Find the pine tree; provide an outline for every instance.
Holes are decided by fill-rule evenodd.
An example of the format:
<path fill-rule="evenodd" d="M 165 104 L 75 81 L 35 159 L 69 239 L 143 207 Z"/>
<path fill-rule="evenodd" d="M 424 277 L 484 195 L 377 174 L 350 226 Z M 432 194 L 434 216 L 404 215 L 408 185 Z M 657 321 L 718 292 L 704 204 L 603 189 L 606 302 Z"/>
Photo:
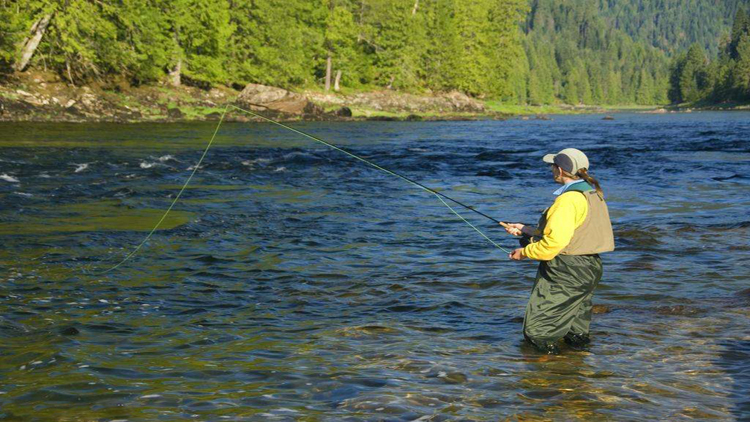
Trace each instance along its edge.
<path fill-rule="evenodd" d="M 386 0 L 378 0 L 370 3 L 364 21 L 366 30 L 364 36 L 372 47 L 372 62 L 374 78 L 374 82 L 381 87 L 401 89 L 406 89 L 417 86 L 419 82 L 418 71 L 420 59 L 419 45 L 412 44 L 411 20 L 413 4 L 402 1 Z"/>
<path fill-rule="evenodd" d="M 528 61 L 521 44 L 522 36 L 519 24 L 528 12 L 528 6 L 526 0 L 491 1 L 488 17 L 489 23 L 487 27 L 488 35 L 488 42 L 485 47 L 489 56 L 490 68 L 488 85 L 489 95 L 522 104 L 526 102 L 526 83 L 528 76 Z"/>
<path fill-rule="evenodd" d="M 618 71 L 610 70 L 607 77 L 606 96 L 605 100 L 607 104 L 619 104 L 621 100 L 622 92 L 622 86 L 621 75 Z"/>
<path fill-rule="evenodd" d="M 14 11 L 12 3 L 3 2 L 0 6 L 0 72 L 8 72 L 11 66 L 15 61 L 18 55 L 17 46 L 21 40 L 21 32 L 23 29 L 21 14 Z"/>
<path fill-rule="evenodd" d="M 579 91 L 578 93 L 579 101 L 584 104 L 594 104 L 593 95 L 590 83 L 590 76 L 586 70 L 586 67 L 582 65 L 581 68 L 582 68 L 579 85 Z"/>
<path fill-rule="evenodd" d="M 579 103 L 579 73 L 577 69 L 574 69 L 566 75 L 566 79 L 564 83 L 563 90 L 563 98 L 564 102 L 568 104 L 575 105 Z"/>
<path fill-rule="evenodd" d="M 730 40 L 728 46 L 729 54 L 732 59 L 738 59 L 738 47 L 741 37 L 750 30 L 750 20 L 743 9 L 741 8 L 737 11 L 731 31 Z"/>
<path fill-rule="evenodd" d="M 546 103 L 542 78 L 539 77 L 539 73 L 536 69 L 532 69 L 530 73 L 528 85 L 528 103 L 532 105 L 541 105 Z"/>
<path fill-rule="evenodd" d="M 117 73 L 129 65 L 135 60 L 130 49 L 126 47 L 118 37 L 118 28 L 113 21 L 118 9 L 110 2 L 91 2 L 83 0 L 70 0 L 56 5 L 45 42 L 42 46 L 50 58 L 50 65 L 71 83 L 84 82 L 91 78 L 100 78 L 106 74 Z"/>
<path fill-rule="evenodd" d="M 170 46 L 167 50 L 171 56 L 171 72 L 174 77 L 183 74 L 196 81 L 207 83 L 226 82 L 228 76 L 225 72 L 224 63 L 224 55 L 230 37 L 234 29 L 230 20 L 229 3 L 223 0 L 158 0 L 165 16 L 165 29 L 164 36 L 172 39 Z M 173 81 L 179 83 L 178 79 Z"/>
<path fill-rule="evenodd" d="M 744 33 L 740 38 L 737 47 L 737 57 L 736 66 L 734 69 L 734 80 L 738 99 L 745 100 L 750 99 L 750 33 Z"/>
<path fill-rule="evenodd" d="M 433 3 L 432 13 L 426 24 L 429 31 L 432 36 L 432 42 L 426 46 L 424 57 L 425 71 L 430 77 L 427 84 L 431 89 L 441 91 L 453 89 L 457 84 L 459 77 L 459 54 L 462 47 L 459 31 L 456 24 L 453 0 L 446 0 Z"/>
<path fill-rule="evenodd" d="M 353 74 L 355 58 L 356 53 L 355 48 L 357 30 L 352 13 L 349 9 L 346 3 L 329 0 L 329 12 L 325 23 L 324 40 L 324 45 L 327 54 L 326 65 L 326 76 L 325 84 L 327 89 L 330 89 L 331 81 L 332 76 L 338 81 L 342 73 Z M 337 76 L 333 76 L 334 71 Z"/>
<path fill-rule="evenodd" d="M 669 100 L 674 104 L 678 104 L 685 101 L 682 94 L 681 85 L 681 79 L 686 60 L 687 59 L 686 54 L 682 53 L 674 58 L 670 66 L 670 86 L 668 94 Z"/>
<path fill-rule="evenodd" d="M 315 2 L 284 0 L 268 0 L 248 2 L 240 0 L 230 0 L 230 23 L 235 28 L 229 39 L 226 58 L 226 67 L 234 82 L 243 85 L 250 82 L 290 88 L 297 86 L 313 85 L 317 76 L 323 77 L 327 55 L 324 46 L 324 27 L 329 15 L 328 7 L 323 2 Z"/>
<path fill-rule="evenodd" d="M 121 46 L 127 53 L 124 60 L 117 65 L 121 73 L 135 84 L 140 84 L 154 82 L 163 78 L 170 61 L 169 48 L 172 44 L 172 37 L 163 30 L 166 23 L 165 17 L 158 8 L 149 0 L 131 0 L 120 5 L 114 17 L 118 33 L 117 37 L 121 42 Z"/>
<path fill-rule="evenodd" d="M 705 74 L 706 60 L 703 50 L 698 44 L 693 44 L 688 51 L 684 64 L 679 75 L 679 83 L 680 95 L 683 101 L 690 102 L 694 102 L 702 99 L 705 95 L 704 89 L 706 85 L 706 78 Z"/>
<path fill-rule="evenodd" d="M 653 79 L 650 73 L 646 69 L 642 69 L 640 73 L 638 90 L 636 98 L 638 104 L 645 105 L 649 105 L 656 104 L 655 99 L 655 89 Z"/>

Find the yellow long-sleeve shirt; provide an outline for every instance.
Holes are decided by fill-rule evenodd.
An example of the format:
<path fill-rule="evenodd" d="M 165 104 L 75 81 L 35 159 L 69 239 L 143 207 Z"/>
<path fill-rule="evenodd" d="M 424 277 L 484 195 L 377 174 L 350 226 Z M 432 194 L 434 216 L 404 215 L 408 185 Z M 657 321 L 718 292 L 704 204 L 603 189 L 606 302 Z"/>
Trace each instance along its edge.
<path fill-rule="evenodd" d="M 534 260 L 545 261 L 551 260 L 559 254 L 570 242 L 576 229 L 582 225 L 587 215 L 589 206 L 585 197 L 578 192 L 571 191 L 559 195 L 547 212 L 547 222 L 540 241 L 529 244 L 522 250 L 525 256 Z"/>

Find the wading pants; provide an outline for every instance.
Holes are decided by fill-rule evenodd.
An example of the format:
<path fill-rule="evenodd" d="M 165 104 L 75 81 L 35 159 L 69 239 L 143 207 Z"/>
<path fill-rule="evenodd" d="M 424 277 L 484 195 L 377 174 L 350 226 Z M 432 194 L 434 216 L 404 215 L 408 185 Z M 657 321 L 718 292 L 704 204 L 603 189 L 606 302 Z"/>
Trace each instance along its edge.
<path fill-rule="evenodd" d="M 555 343 L 566 335 L 588 338 L 591 317 L 593 293 L 603 274 L 602 262 L 599 255 L 559 255 L 552 260 L 540 262 L 533 289 L 526 310 L 524 322 L 524 335 L 527 340 L 542 351 L 550 352 L 556 350 Z"/>

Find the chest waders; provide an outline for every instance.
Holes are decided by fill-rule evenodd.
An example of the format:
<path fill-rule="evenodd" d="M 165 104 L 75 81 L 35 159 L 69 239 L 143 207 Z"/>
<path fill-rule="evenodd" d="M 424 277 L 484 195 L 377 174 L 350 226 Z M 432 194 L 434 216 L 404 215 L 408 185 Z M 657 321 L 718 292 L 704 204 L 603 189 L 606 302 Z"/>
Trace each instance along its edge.
<path fill-rule="evenodd" d="M 526 340 L 543 352 L 558 353 L 557 343 L 561 338 L 574 347 L 579 347 L 589 342 L 589 328 L 591 320 L 593 294 L 603 274 L 602 262 L 598 254 L 614 250 L 614 239 L 606 203 L 588 183 L 582 182 L 570 186 L 566 192 L 579 192 L 586 197 L 589 207 L 584 223 L 576 229 L 569 245 L 550 261 L 541 261 L 526 310 L 523 329 Z M 543 233 L 547 220 L 547 209 L 539 221 L 539 232 Z"/>

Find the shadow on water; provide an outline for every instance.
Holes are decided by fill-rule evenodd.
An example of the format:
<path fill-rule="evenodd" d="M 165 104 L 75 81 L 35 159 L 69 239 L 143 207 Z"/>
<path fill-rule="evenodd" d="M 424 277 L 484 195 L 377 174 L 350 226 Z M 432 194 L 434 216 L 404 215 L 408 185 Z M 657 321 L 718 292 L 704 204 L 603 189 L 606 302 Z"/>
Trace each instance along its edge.
<path fill-rule="evenodd" d="M 747 337 L 747 332 L 743 333 L 736 334 L 745 334 L 745 338 L 721 341 L 722 350 L 716 364 L 732 379 L 731 392 L 730 397 L 733 403 L 732 410 L 732 414 L 739 420 L 750 420 L 750 337 Z M 750 289 L 745 289 L 737 294 L 732 304 L 738 308 L 742 313 L 746 317 L 750 316 Z"/>
<path fill-rule="evenodd" d="M 750 340 L 737 340 L 733 341 L 724 341 L 720 343 L 723 348 L 716 363 L 718 367 L 722 368 L 728 376 L 732 378 L 731 393 L 729 397 L 732 401 L 731 413 L 739 420 L 750 420 Z"/>

